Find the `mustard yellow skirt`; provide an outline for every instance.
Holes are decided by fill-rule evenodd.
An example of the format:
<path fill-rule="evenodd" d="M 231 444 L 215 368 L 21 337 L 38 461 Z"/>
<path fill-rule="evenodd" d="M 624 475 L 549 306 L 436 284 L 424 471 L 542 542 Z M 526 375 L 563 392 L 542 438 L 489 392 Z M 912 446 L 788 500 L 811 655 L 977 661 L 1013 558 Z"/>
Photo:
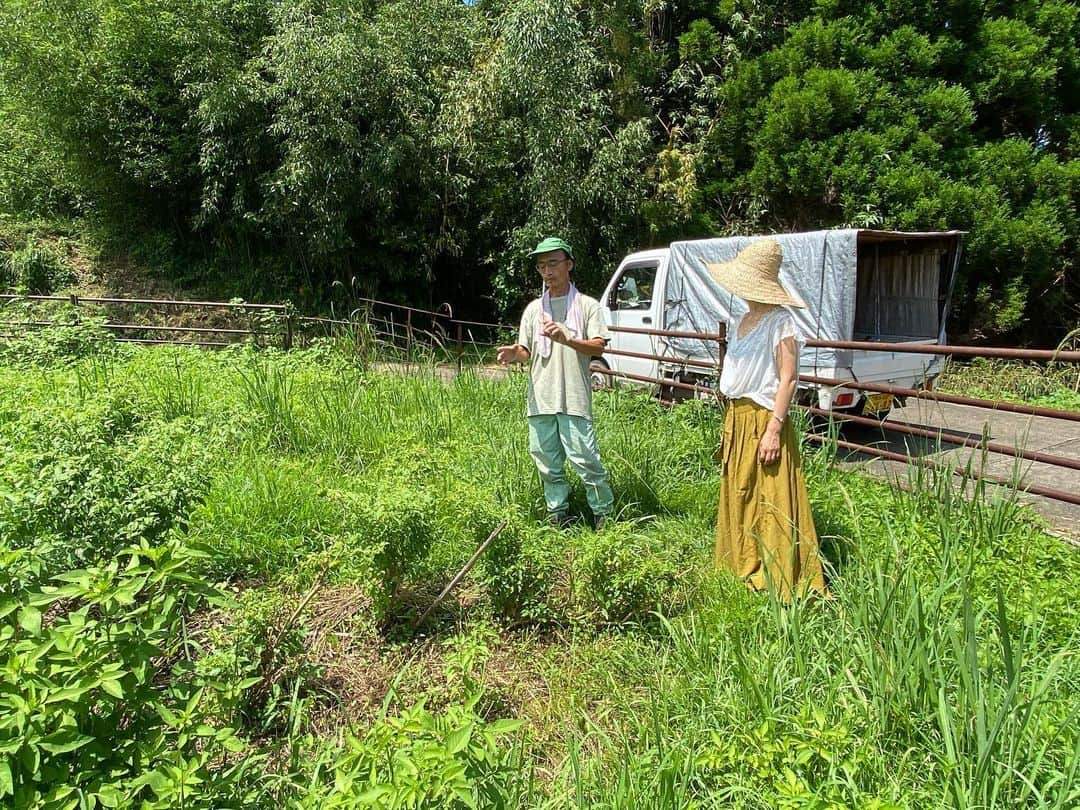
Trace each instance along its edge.
<path fill-rule="evenodd" d="M 812 591 L 824 594 L 826 589 L 819 553 L 819 542 L 812 515 L 794 427 L 788 419 L 781 430 L 780 460 L 766 467 L 758 461 L 758 446 L 771 418 L 771 411 L 747 398 L 730 401 L 727 407 L 721 451 L 722 481 L 718 506 L 715 549 L 716 564 L 731 570 L 753 590 L 773 590 L 786 599 Z"/>

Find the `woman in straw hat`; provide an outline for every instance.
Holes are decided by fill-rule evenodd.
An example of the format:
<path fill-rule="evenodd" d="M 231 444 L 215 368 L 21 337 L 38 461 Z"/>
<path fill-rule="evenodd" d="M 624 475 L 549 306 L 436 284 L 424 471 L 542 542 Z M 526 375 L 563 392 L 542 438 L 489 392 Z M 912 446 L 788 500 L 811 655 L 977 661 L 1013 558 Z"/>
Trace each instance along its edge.
<path fill-rule="evenodd" d="M 719 499 L 715 551 L 717 563 L 730 569 L 754 590 L 774 589 L 785 599 L 811 591 L 827 592 L 818 551 L 818 539 L 811 512 L 795 431 L 788 416 L 797 385 L 799 339 L 790 307 L 804 306 L 778 282 L 783 250 L 775 239 L 760 239 L 741 251 L 732 261 L 706 265 L 711 275 L 725 290 L 746 301 L 748 312 L 729 327 L 727 348 L 720 379 L 720 391 L 728 400 L 722 444 L 722 485 Z"/>

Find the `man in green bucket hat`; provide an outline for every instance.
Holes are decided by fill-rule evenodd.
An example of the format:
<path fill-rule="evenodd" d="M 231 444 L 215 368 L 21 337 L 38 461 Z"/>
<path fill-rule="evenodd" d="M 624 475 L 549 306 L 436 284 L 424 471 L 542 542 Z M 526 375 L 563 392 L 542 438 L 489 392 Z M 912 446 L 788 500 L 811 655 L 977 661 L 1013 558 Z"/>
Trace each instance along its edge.
<path fill-rule="evenodd" d="M 614 500 L 599 453 L 592 417 L 591 359 L 602 355 L 609 336 L 599 302 L 578 292 L 568 276 L 575 265 L 572 247 L 561 238 L 550 237 L 543 240 L 529 253 L 543 282 L 543 294 L 526 307 L 520 323 L 518 343 L 497 348 L 497 360 L 502 364 L 529 362 L 527 405 L 530 451 L 542 480 L 549 522 L 557 527 L 567 523 L 569 489 L 564 468 L 567 460 L 582 479 L 596 530 L 602 529 L 612 510 Z"/>

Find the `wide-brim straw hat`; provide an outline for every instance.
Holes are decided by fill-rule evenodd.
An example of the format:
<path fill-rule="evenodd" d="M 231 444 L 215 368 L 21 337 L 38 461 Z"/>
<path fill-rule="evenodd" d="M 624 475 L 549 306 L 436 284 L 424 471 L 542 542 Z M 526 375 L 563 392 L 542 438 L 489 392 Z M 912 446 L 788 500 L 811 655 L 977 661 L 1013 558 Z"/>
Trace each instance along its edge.
<path fill-rule="evenodd" d="M 723 288 L 747 301 L 801 308 L 805 307 L 804 303 L 785 289 L 779 281 L 779 272 L 782 260 L 782 248 L 775 239 L 759 239 L 739 252 L 733 260 L 720 263 L 705 263 L 709 273 Z"/>

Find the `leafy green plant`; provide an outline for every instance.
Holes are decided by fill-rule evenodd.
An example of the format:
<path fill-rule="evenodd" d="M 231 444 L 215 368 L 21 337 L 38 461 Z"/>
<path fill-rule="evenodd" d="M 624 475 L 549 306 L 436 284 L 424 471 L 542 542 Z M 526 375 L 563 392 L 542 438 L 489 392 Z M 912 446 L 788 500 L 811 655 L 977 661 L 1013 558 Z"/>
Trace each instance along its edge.
<path fill-rule="evenodd" d="M 485 589 L 496 615 L 510 622 L 547 623 L 564 617 L 565 602 L 561 607 L 556 592 L 561 570 L 568 562 L 564 540 L 547 527 L 539 527 L 515 518 L 493 541 L 478 563 L 478 577 Z"/>
<path fill-rule="evenodd" d="M 74 275 L 64 258 L 51 246 L 31 239 L 20 249 L 15 250 L 6 256 L 6 272 L 0 276 L 1 281 L 21 292 L 36 295 L 46 295 L 61 287 L 71 283 L 74 279 Z"/>
<path fill-rule="evenodd" d="M 423 562 L 433 542 L 433 512 L 431 496 L 422 489 L 388 488 L 380 491 L 366 504 L 359 519 L 363 522 L 364 540 L 374 548 L 374 562 L 382 577 L 383 586 L 389 600 L 393 600 L 412 576 L 422 569 Z"/>
<path fill-rule="evenodd" d="M 236 603 L 207 632 L 208 652 L 197 660 L 195 670 L 199 676 L 220 685 L 215 695 L 218 701 L 215 715 L 260 734 L 280 732 L 299 723 L 295 713 L 320 675 L 320 669 L 306 656 L 304 617 L 295 610 L 295 598 L 281 590 L 250 589 L 237 596 Z"/>
<path fill-rule="evenodd" d="M 455 698 L 466 699 L 482 691 L 483 668 L 491 653 L 491 648 L 498 639 L 498 631 L 489 624 L 479 623 L 464 632 L 456 634 L 442 643 L 445 652 L 445 671 L 449 694 Z"/>
<path fill-rule="evenodd" d="M 39 368 L 60 364 L 72 365 L 84 359 L 93 357 L 106 358 L 119 354 L 122 350 L 111 334 L 100 326 L 100 322 L 96 320 L 82 321 L 71 311 L 59 314 L 57 325 L 38 328 L 27 328 L 14 339 L 0 342 L 0 360 L 24 368 Z"/>
<path fill-rule="evenodd" d="M 215 457 L 214 443 L 198 432 L 207 428 L 206 424 L 184 420 L 143 426 L 131 400 L 121 393 L 74 414 L 31 416 L 21 425 L 28 442 L 0 441 L 9 454 L 0 472 L 0 485 L 6 484 L 11 493 L 0 508 L 0 531 L 13 547 L 35 547 L 53 573 L 67 567 L 100 561 L 119 548 L 142 539 L 157 542 L 183 518 L 207 486 Z"/>
<path fill-rule="evenodd" d="M 683 579 L 687 562 L 677 546 L 673 547 L 656 535 L 636 531 L 632 525 L 616 523 L 611 528 L 595 534 L 586 532 L 577 535 L 573 567 L 574 585 L 572 610 L 592 622 L 603 624 L 618 624 L 646 621 L 655 610 L 668 615 L 678 611 L 685 593 Z"/>
<path fill-rule="evenodd" d="M 347 736 L 340 748 L 324 749 L 316 765 L 312 784 L 298 800 L 296 805 L 303 808 L 338 808 L 371 807 L 387 810 L 428 807 L 463 808 L 517 808 L 530 791 L 530 783 L 512 747 L 507 747 L 503 739 L 521 726 L 520 720 L 486 721 L 474 713 L 475 697 L 460 705 L 452 705 L 442 714 L 433 714 L 422 701 L 393 716 L 380 719 L 363 737 Z"/>
<path fill-rule="evenodd" d="M 788 722 L 781 723 L 768 719 L 758 725 L 735 732 L 714 732 L 700 749 L 695 763 L 703 780 L 714 787 L 719 796 L 734 797 L 747 782 L 765 791 L 770 806 L 787 810 L 840 810 L 851 807 L 879 810 L 898 810 L 898 806 L 886 801 L 852 798 L 841 786 L 855 782 L 868 754 L 861 746 L 859 730 L 840 724 L 830 724 L 823 709 L 806 707 Z"/>
<path fill-rule="evenodd" d="M 54 578 L 61 584 L 0 596 L 0 707 L 0 794 L 19 807 L 56 808 L 78 806 L 211 807 L 238 806 L 250 797 L 244 783 L 259 761 L 231 728 L 218 724 L 211 710 L 217 685 L 194 676 L 183 628 L 188 616 L 197 608 L 221 601 L 222 595 L 187 572 L 197 554 L 177 543 L 155 547 L 145 544 L 128 548 L 104 566 L 67 572 Z"/>

